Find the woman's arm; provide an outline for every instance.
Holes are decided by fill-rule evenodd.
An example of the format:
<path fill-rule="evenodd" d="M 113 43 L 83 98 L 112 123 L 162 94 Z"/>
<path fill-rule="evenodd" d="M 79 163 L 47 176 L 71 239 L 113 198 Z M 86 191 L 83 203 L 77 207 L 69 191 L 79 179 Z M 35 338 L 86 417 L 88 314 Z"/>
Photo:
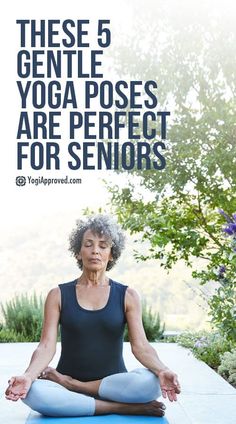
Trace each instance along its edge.
<path fill-rule="evenodd" d="M 129 338 L 131 345 L 132 352 L 137 359 L 147 368 L 159 377 L 163 396 L 166 397 L 166 393 L 170 400 L 176 400 L 176 396 L 175 393 L 180 393 L 180 386 L 178 382 L 177 375 L 170 370 L 168 368 L 159 358 L 156 351 L 149 343 L 146 337 L 142 322 L 142 305 L 138 294 L 134 289 L 128 288 L 126 292 L 125 301 L 125 310 L 128 328 Z"/>
<path fill-rule="evenodd" d="M 56 351 L 56 344 L 57 340 L 58 326 L 60 314 L 60 288 L 53 288 L 49 293 L 46 300 L 44 310 L 44 319 L 40 342 L 33 354 L 29 365 L 24 374 L 31 376 L 32 381 L 36 379 L 39 375 L 48 365 L 54 356 Z"/>
<path fill-rule="evenodd" d="M 146 337 L 142 322 L 142 308 L 140 299 L 138 293 L 134 289 L 128 288 L 126 292 L 125 302 L 126 316 L 128 328 L 129 338 L 131 345 L 132 352 L 137 359 L 146 367 L 158 375 L 160 371 L 169 368 L 162 363 L 157 354 L 155 350 L 149 343 Z"/>
<path fill-rule="evenodd" d="M 6 391 L 6 395 L 7 399 L 14 400 L 25 397 L 32 383 L 49 364 L 55 354 L 59 319 L 60 315 L 60 288 L 55 288 L 50 291 L 45 302 L 44 313 L 44 320 L 40 342 L 32 356 L 28 367 L 22 376 L 14 376 L 9 381 L 9 385 Z"/>

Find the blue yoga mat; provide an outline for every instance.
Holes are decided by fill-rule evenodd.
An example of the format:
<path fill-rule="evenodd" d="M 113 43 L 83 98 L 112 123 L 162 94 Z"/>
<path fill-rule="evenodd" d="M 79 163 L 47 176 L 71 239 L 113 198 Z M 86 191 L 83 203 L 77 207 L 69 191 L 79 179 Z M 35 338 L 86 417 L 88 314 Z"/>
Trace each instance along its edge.
<path fill-rule="evenodd" d="M 49 417 L 37 415 L 30 414 L 25 424 L 170 424 L 165 417 L 142 416 L 134 415 L 120 415 L 114 414 L 94 416 L 84 417 L 65 417 L 61 418 Z"/>

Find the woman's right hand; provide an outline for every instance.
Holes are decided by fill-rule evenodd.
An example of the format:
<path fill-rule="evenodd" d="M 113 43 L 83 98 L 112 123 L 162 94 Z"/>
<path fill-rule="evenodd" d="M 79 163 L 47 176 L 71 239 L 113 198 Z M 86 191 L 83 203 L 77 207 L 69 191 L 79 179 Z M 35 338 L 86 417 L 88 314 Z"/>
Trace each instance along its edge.
<path fill-rule="evenodd" d="M 9 385 L 5 391 L 6 399 L 14 401 L 16 401 L 19 399 L 24 399 L 27 395 L 32 383 L 32 378 L 28 375 L 24 374 L 20 376 L 15 376 L 11 378 L 8 382 Z"/>

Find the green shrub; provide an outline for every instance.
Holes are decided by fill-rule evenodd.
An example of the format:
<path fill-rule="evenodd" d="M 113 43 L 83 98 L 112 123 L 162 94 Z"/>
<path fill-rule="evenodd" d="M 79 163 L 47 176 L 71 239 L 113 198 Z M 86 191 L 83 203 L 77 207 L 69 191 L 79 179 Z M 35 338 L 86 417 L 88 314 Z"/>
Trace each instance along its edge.
<path fill-rule="evenodd" d="M 202 336 L 206 334 L 205 332 L 201 332 L 197 333 L 198 332 L 191 332 L 187 331 L 189 332 L 184 332 L 180 334 L 180 335 L 176 337 L 176 342 L 180 345 L 187 348 L 193 348 L 194 345 L 198 339 Z"/>
<path fill-rule="evenodd" d="M 13 331 L 5 328 L 1 328 L 0 331 L 0 343 L 9 343 L 18 342 L 22 342 L 29 341 L 25 339 L 25 337 L 20 334 L 17 334 Z"/>
<path fill-rule="evenodd" d="M 177 343 L 177 337 L 179 336 L 175 335 L 165 335 L 164 333 L 163 338 L 163 342 L 166 343 Z"/>
<path fill-rule="evenodd" d="M 221 363 L 218 369 L 219 374 L 220 374 L 231 383 L 235 388 L 236 386 L 236 349 L 235 349 L 231 352 L 226 352 L 222 355 L 221 359 Z"/>
<path fill-rule="evenodd" d="M 152 307 L 148 307 L 146 301 L 142 301 L 142 320 L 147 339 L 151 342 L 155 342 L 155 341 L 163 338 L 163 334 L 165 329 L 165 324 L 161 324 L 160 316 L 159 313 L 153 312 L 151 308 Z M 124 335 L 124 339 L 125 341 L 129 341 L 128 332 L 128 328 L 126 324 Z"/>
<path fill-rule="evenodd" d="M 39 341 L 41 333 L 42 324 L 43 316 L 43 303 L 42 295 L 38 299 L 35 293 L 30 297 L 27 295 L 16 296 L 13 300 L 7 302 L 5 306 L 1 305 L 5 321 L 4 331 L 10 331 L 13 333 L 4 333 L 7 334 L 12 334 L 19 335 L 26 341 L 34 342 L 35 341 Z"/>
<path fill-rule="evenodd" d="M 217 369 L 221 362 L 221 357 L 224 352 L 231 350 L 232 344 L 227 338 L 222 336 L 217 333 L 208 333 L 203 331 L 201 332 L 192 333 L 190 332 L 184 333 L 177 337 L 177 342 L 182 346 L 189 348 L 193 353 L 195 357 L 203 361 L 207 364 L 214 369 Z"/>

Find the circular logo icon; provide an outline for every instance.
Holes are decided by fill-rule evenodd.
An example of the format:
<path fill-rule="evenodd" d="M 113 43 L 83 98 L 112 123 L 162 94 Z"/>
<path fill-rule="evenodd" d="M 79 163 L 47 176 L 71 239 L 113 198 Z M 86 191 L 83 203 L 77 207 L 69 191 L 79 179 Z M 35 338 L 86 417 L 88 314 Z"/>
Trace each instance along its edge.
<path fill-rule="evenodd" d="M 16 179 L 16 185 L 19 186 L 24 186 L 26 183 L 26 178 L 23 176 L 17 176 Z"/>

